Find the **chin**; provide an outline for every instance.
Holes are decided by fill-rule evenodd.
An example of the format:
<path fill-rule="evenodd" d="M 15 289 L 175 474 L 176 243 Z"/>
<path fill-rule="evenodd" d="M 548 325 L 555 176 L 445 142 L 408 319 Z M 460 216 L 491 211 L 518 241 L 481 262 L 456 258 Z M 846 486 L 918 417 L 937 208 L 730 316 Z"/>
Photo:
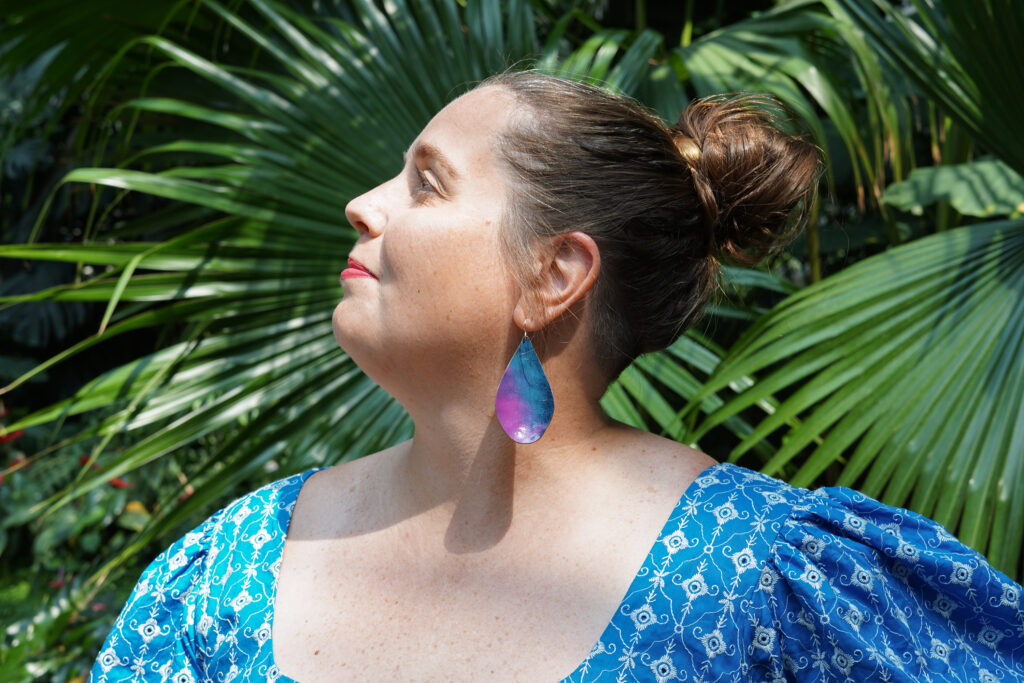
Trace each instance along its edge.
<path fill-rule="evenodd" d="M 379 350 L 380 344 L 369 338 L 367 334 L 367 326 L 353 320 L 350 312 L 344 310 L 344 301 L 336 307 L 332 316 L 332 329 L 336 341 L 341 348 L 366 375 L 379 384 L 382 367 L 378 367 L 380 356 Z"/>
<path fill-rule="evenodd" d="M 358 346 L 358 326 L 349 318 L 351 317 L 346 310 L 346 304 L 343 299 L 335 308 L 332 315 L 332 330 L 337 343 L 345 352 L 351 355 L 354 349 L 351 347 Z"/>

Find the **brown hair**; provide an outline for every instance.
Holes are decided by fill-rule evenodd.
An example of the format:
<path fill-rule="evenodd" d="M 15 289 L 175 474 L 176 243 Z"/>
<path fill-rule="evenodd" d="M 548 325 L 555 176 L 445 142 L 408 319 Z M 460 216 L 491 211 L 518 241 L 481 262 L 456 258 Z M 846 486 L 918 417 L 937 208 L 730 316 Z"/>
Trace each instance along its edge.
<path fill-rule="evenodd" d="M 639 354 L 667 347 L 700 317 L 716 283 L 721 260 L 754 264 L 791 237 L 798 225 L 792 210 L 815 191 L 820 167 L 815 145 L 782 132 L 762 106 L 778 104 L 765 96 L 713 97 L 692 102 L 671 128 L 639 104 L 587 84 L 529 71 L 501 73 L 482 83 L 506 88 L 526 110 L 518 112 L 500 140 L 500 158 L 507 164 L 517 195 L 508 205 L 503 238 L 516 271 L 523 274 L 536 238 L 579 230 L 591 236 L 600 250 L 601 268 L 594 292 L 592 337 L 596 350 L 614 377 Z"/>

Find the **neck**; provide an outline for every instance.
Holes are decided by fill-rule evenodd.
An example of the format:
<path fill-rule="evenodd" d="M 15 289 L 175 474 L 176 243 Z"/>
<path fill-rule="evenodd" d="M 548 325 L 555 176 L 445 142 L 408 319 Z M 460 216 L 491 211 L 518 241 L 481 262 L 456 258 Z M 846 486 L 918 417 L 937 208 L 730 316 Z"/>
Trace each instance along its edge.
<path fill-rule="evenodd" d="M 504 433 L 495 415 L 493 393 L 497 383 L 476 395 L 468 394 L 464 383 L 449 400 L 439 400 L 436 390 L 429 405 L 408 407 L 416 425 L 416 433 L 400 461 L 397 475 L 403 480 L 403 488 L 417 509 L 433 511 L 434 522 L 444 525 L 445 547 L 452 553 L 478 552 L 499 542 L 513 522 L 513 499 L 519 508 L 529 508 L 529 500 L 557 501 L 559 488 L 580 477 L 581 468 L 592 467 L 604 432 L 616 426 L 601 410 L 594 388 L 563 380 L 581 375 L 576 371 L 565 375 L 556 358 L 546 368 L 555 396 L 555 415 L 544 435 L 535 444 L 516 444 Z"/>

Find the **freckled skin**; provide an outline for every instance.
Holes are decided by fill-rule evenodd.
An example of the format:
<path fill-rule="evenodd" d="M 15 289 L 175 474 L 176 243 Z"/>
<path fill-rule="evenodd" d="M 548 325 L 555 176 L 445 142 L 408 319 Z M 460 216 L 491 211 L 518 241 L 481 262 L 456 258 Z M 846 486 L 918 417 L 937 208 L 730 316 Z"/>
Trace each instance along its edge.
<path fill-rule="evenodd" d="M 512 316 L 518 293 L 502 256 L 497 226 L 504 207 L 506 184 L 494 157 L 494 140 L 504 122 L 509 99 L 500 91 L 489 88 L 489 96 L 481 90 L 454 102 L 428 124 L 409 148 L 414 151 L 421 141 L 442 150 L 457 168 L 465 170 L 457 182 L 447 177 L 438 165 L 409 156 L 405 167 L 397 176 L 352 201 L 346 211 L 349 220 L 361 233 L 352 254 L 380 279 L 363 278 L 344 281 L 344 297 L 335 310 L 332 322 L 336 339 L 367 374 L 400 400 L 447 380 L 453 367 L 472 372 L 474 368 L 487 367 L 505 354 L 505 339 L 514 327 Z M 417 166 L 448 193 L 444 198 L 435 190 L 417 194 Z M 415 386 L 402 386 L 405 380 L 416 382 Z M 436 375 L 424 371 L 436 367 Z"/>
<path fill-rule="evenodd" d="M 587 296 L 599 270 L 599 255 L 590 238 L 576 236 L 547 264 L 554 283 L 540 311 L 527 307 L 501 251 L 498 230 L 510 189 L 494 156 L 496 138 L 516 105 L 504 90 L 492 86 L 472 91 L 443 109 L 418 135 L 402 173 L 350 202 L 345 214 L 360 235 L 351 255 L 378 278 L 346 279 L 332 322 L 337 342 L 371 378 L 402 403 L 415 422 L 415 438 L 371 455 L 310 475 L 299 493 L 286 539 L 274 606 L 273 651 L 280 672 L 304 683 L 379 680 L 428 681 L 554 681 L 570 673 L 592 649 L 684 489 L 712 461 L 698 451 L 609 420 L 598 405 L 604 386 L 593 369 Z M 551 348 L 541 359 L 555 398 L 554 418 L 541 440 L 525 447 L 508 439 L 495 418 L 495 393 L 502 374 L 525 329 L 543 329 Z M 460 175 L 447 178 L 437 161 L 414 154 L 421 143 L 440 150 Z"/>

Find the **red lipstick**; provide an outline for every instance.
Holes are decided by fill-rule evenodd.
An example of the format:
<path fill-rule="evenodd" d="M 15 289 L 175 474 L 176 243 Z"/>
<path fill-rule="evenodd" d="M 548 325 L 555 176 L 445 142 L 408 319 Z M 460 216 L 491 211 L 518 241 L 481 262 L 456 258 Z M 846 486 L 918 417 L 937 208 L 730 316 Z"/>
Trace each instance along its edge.
<path fill-rule="evenodd" d="M 351 278 L 367 277 L 370 278 L 377 279 L 364 265 L 352 258 L 348 258 L 348 267 L 341 272 L 339 280 L 343 280 Z"/>

